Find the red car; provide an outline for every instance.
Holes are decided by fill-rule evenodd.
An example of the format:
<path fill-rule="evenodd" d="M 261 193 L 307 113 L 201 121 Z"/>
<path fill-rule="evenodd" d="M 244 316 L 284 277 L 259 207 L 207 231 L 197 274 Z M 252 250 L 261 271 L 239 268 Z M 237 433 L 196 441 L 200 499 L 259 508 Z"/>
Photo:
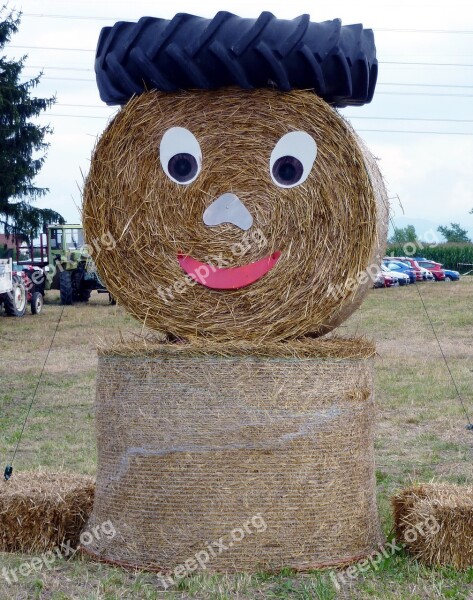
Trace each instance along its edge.
<path fill-rule="evenodd" d="M 436 281 L 445 281 L 445 273 L 441 266 L 443 264 L 428 260 L 419 260 L 418 263 L 420 266 L 430 271 L 433 275 Z"/>
<path fill-rule="evenodd" d="M 415 272 L 416 276 L 416 281 L 423 281 L 423 274 L 421 269 L 419 264 L 415 259 L 407 257 L 387 257 L 388 259 L 391 258 L 391 259 L 400 261 L 406 264 L 412 268 Z"/>
<path fill-rule="evenodd" d="M 390 287 L 394 286 L 397 282 L 397 280 L 386 273 L 382 272 L 381 272 L 377 274 L 377 275 L 374 282 L 374 288 L 389 287 Z"/>

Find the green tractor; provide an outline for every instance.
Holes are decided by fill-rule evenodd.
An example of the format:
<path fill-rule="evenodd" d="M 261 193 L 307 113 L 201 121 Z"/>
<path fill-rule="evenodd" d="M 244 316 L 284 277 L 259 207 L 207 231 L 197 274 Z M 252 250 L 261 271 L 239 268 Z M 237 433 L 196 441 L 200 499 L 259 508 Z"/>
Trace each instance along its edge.
<path fill-rule="evenodd" d="M 18 264 L 29 264 L 41 267 L 45 274 L 45 290 L 55 289 L 60 291 L 61 304 L 71 305 L 75 302 L 87 302 L 93 290 L 97 290 L 100 293 L 108 293 L 98 275 L 88 247 L 84 242 L 83 227 L 79 225 L 49 225 L 46 234 L 41 234 L 39 246 L 30 245 L 29 247 L 21 246 L 17 248 Z M 111 304 L 114 300 L 109 296 Z"/>

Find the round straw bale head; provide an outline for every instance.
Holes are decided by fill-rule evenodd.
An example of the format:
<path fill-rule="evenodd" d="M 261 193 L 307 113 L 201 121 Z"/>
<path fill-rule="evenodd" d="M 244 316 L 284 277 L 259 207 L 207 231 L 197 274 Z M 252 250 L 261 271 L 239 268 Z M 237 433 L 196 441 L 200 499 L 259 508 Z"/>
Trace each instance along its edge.
<path fill-rule="evenodd" d="M 366 270 L 382 258 L 387 222 L 386 194 L 377 165 L 349 125 L 333 108 L 310 91 L 279 92 L 271 89 L 245 90 L 229 88 L 211 91 L 147 92 L 133 98 L 113 119 L 96 146 L 84 190 L 83 218 L 86 236 L 101 276 L 112 294 L 130 313 L 150 327 L 180 337 L 205 336 L 212 339 L 284 340 L 309 334 L 317 336 L 333 329 L 357 308 L 372 282 Z"/>

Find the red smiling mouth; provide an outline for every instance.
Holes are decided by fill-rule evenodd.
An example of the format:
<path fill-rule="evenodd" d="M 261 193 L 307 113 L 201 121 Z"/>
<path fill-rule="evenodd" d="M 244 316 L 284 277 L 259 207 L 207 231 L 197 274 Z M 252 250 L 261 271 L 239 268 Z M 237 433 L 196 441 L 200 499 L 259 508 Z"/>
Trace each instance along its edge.
<path fill-rule="evenodd" d="M 278 251 L 258 261 L 238 267 L 223 268 L 219 268 L 213 265 L 201 262 L 187 255 L 179 254 L 177 256 L 178 261 L 182 269 L 193 279 L 202 285 L 212 289 L 228 290 L 233 289 L 239 289 L 248 286 L 261 278 L 272 269 L 282 253 Z"/>

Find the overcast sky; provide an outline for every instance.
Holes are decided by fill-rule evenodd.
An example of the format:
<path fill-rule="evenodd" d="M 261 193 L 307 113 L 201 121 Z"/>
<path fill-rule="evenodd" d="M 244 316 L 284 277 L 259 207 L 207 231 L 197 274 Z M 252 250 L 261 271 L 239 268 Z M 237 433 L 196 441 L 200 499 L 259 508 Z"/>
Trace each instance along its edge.
<path fill-rule="evenodd" d="M 71 223 L 79 221 L 82 175 L 87 173 L 92 149 L 108 120 L 118 110 L 103 105 L 98 94 L 93 71 L 95 47 L 101 28 L 122 20 L 135 21 L 143 16 L 170 18 L 177 12 L 187 12 L 210 18 L 219 10 L 227 10 L 244 17 L 256 17 L 262 10 L 268 10 L 280 18 L 292 18 L 307 12 L 315 22 L 341 17 L 343 24 L 363 23 L 364 27 L 374 29 L 379 65 L 378 87 L 371 105 L 342 109 L 379 160 L 391 197 L 399 196 L 404 210 L 395 199 L 392 204 L 394 220 L 398 225 L 415 224 L 419 235 L 439 224 L 458 222 L 473 235 L 473 215 L 468 214 L 473 207 L 473 5 L 466 1 L 423 1 L 373 2 L 352 0 L 323 2 L 296 0 L 282 2 L 202 0 L 198 3 L 185 0 L 164 1 L 138 0 L 30 0 L 10 1 L 10 8 L 22 9 L 23 15 L 19 33 L 14 36 L 6 51 L 9 56 L 28 55 L 24 72 L 25 78 L 35 76 L 42 69 L 44 76 L 34 95 L 45 97 L 56 94 L 57 104 L 39 120 L 53 127 L 47 161 L 36 181 L 37 185 L 49 188 L 50 193 L 36 204 L 57 210 Z"/>

